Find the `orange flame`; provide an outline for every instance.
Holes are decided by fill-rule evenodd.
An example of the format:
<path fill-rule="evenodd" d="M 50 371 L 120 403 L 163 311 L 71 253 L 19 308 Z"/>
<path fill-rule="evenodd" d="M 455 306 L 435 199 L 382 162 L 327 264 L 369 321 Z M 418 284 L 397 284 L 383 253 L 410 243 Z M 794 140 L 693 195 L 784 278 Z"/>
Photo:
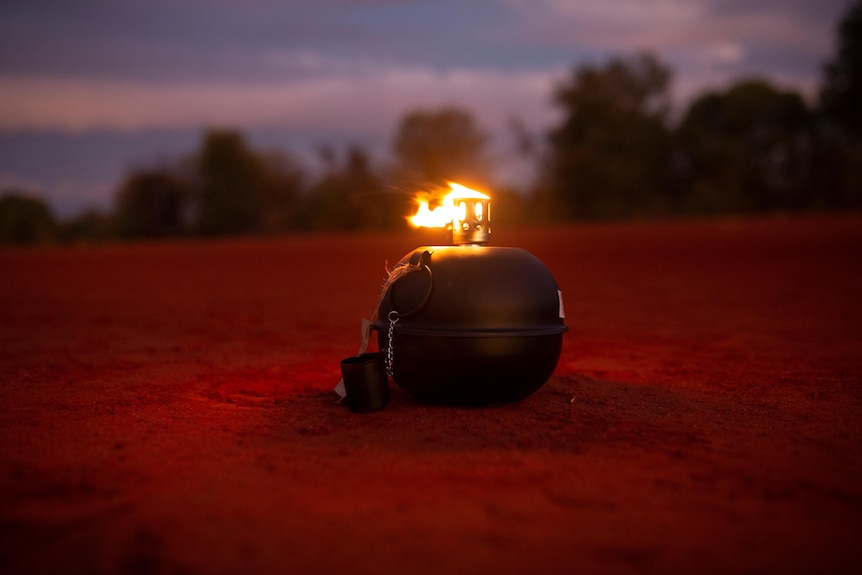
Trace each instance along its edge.
<path fill-rule="evenodd" d="M 450 192 L 437 201 L 438 205 L 432 210 L 430 207 L 429 194 L 425 193 L 419 195 L 417 199 L 418 207 L 417 213 L 407 220 L 415 227 L 446 227 L 451 226 L 452 222 L 457 219 L 464 220 L 464 215 L 459 213 L 466 208 L 462 205 L 458 205 L 457 200 L 462 199 L 491 199 L 487 195 L 453 182 L 449 182 Z"/>

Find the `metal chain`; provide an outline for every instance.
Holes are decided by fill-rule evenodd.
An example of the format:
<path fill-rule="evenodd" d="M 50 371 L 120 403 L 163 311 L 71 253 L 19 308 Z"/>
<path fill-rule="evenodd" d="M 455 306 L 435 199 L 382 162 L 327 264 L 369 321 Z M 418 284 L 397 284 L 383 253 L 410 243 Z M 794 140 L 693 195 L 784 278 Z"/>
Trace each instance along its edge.
<path fill-rule="evenodd" d="M 385 365 L 387 374 L 389 377 L 393 377 L 393 372 L 394 350 L 393 342 L 394 328 L 399 319 L 397 311 L 393 310 L 388 313 L 389 322 L 388 335 L 388 341 L 385 359 Z"/>

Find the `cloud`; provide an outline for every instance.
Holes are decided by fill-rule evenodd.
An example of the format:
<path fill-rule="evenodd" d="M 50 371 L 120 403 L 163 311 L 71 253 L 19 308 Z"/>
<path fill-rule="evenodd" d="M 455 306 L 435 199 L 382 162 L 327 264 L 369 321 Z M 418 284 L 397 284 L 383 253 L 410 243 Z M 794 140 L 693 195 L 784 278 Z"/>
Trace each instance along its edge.
<path fill-rule="evenodd" d="M 391 129 L 401 114 L 413 108 L 456 104 L 473 111 L 482 122 L 501 126 L 513 114 L 534 128 L 545 125 L 554 114 L 549 101 L 555 80 L 571 67 L 649 48 L 674 70 L 674 94 L 681 103 L 703 89 L 726 85 L 734 78 L 760 74 L 808 94 L 813 94 L 820 66 L 832 47 L 826 12 L 838 13 L 843 0 L 819 0 L 822 10 L 813 11 L 805 0 L 763 0 L 754 4 L 737 0 L 491 0 L 469 4 L 376 1 L 354 2 L 335 0 L 320 3 L 260 1 L 252 10 L 240 2 L 224 0 L 211 10 L 197 0 L 182 0 L 174 9 L 167 3 L 138 5 L 130 12 L 108 3 L 88 3 L 84 19 L 69 11 L 23 4 L 0 27 L 0 130 L 53 129 L 80 131 L 95 129 L 136 130 L 210 125 L 265 126 L 379 134 Z M 26 41 L 42 30 L 39 42 Z"/>
<path fill-rule="evenodd" d="M 739 43 L 726 41 L 722 41 L 706 46 L 704 50 L 704 54 L 706 58 L 715 62 L 730 64 L 739 63 L 744 57 L 745 53 L 743 48 Z"/>
<path fill-rule="evenodd" d="M 846 0 L 819 0 L 814 8 L 809 0 L 760 0 L 754 3 L 741 0 L 606 0 L 602 2 L 587 0 L 507 0 L 508 6 L 525 24 L 514 33 L 520 42 L 540 43 L 558 49 L 567 48 L 588 61 L 649 49 L 671 66 L 679 83 L 676 89 L 677 99 L 684 101 L 697 91 L 713 88 L 744 76 L 757 75 L 766 76 L 778 83 L 810 95 L 819 79 L 819 69 L 833 48 L 833 29 L 846 6 Z"/>
<path fill-rule="evenodd" d="M 648 47 L 657 49 L 680 42 L 681 36 L 686 35 L 692 26 L 703 20 L 703 3 L 683 0 L 607 0 L 600 2 L 581 0 L 509 0 L 510 8 L 518 14 L 525 26 L 517 32 L 520 37 L 547 44 L 575 48 L 620 52 L 643 49 Z"/>
<path fill-rule="evenodd" d="M 436 71 L 430 68 L 371 67 L 370 63 L 347 72 L 320 73 L 293 80 L 251 83 L 219 82 L 147 83 L 124 80 L 36 77 L 0 77 L 0 130 L 8 131 L 57 129 L 71 131 L 102 129 L 131 131 L 156 128 L 225 125 L 248 127 L 271 126 L 367 133 L 388 133 L 403 113 L 416 108 L 458 105 L 474 113 L 482 121 L 500 125 L 513 115 L 531 123 L 546 121 L 550 114 L 548 100 L 554 76 L 559 70 L 511 71 L 459 69 Z M 305 53 L 295 57 L 316 69 L 321 67 L 318 57 Z"/>
<path fill-rule="evenodd" d="M 617 51 L 649 48 L 657 50 L 680 49 L 723 41 L 747 42 L 763 39 L 775 44 L 796 48 L 827 50 L 830 46 L 831 35 L 822 33 L 825 26 L 829 32 L 846 4 L 845 0 L 822 0 L 818 3 L 817 18 L 812 19 L 809 1 L 780 2 L 760 0 L 756 3 L 725 0 L 606 0 L 600 3 L 589 0 L 507 0 L 507 4 L 523 23 L 518 34 L 537 42 L 572 47 L 591 47 Z"/>

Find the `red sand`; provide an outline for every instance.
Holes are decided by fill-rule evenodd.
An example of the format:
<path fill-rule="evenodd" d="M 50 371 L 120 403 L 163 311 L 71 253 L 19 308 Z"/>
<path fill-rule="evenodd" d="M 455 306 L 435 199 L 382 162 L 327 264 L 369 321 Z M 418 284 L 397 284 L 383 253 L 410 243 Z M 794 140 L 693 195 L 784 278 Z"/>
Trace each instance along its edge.
<path fill-rule="evenodd" d="M 569 329 L 556 375 L 536 394 L 514 405 L 477 409 L 420 405 L 393 385 L 391 406 L 381 412 L 357 416 L 334 402 L 340 359 L 357 351 L 360 320 L 372 312 L 386 264 L 429 239 L 413 233 L 0 250 L 0 447 L 0 572 L 11 573 L 383 573 L 857 573 L 862 572 L 862 217 L 842 217 L 566 227 L 495 231 L 494 244 L 523 246 L 545 262 L 563 289 Z"/>

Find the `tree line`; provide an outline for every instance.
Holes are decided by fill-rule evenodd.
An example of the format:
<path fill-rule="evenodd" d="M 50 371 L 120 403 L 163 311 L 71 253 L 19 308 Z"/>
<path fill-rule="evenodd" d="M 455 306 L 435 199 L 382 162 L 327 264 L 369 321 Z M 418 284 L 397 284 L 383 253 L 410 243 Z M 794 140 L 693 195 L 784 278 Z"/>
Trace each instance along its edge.
<path fill-rule="evenodd" d="M 538 176 L 528 190 L 493 189 L 496 216 L 513 221 L 582 220 L 753 213 L 853 210 L 862 206 L 862 31 L 862 0 L 852 4 L 837 27 L 837 52 L 825 67 L 816 101 L 809 104 L 799 93 L 778 87 L 764 78 L 742 78 L 724 90 L 710 90 L 695 97 L 681 114 L 673 114 L 670 93 L 672 70 L 649 52 L 614 58 L 604 64 L 579 66 L 553 91 L 552 101 L 563 114 L 538 147 L 534 136 L 515 123 L 511 128 L 520 141 L 519 151 L 538 165 Z M 405 225 L 404 217 L 412 211 L 412 193 L 451 180 L 482 188 L 488 187 L 487 137 L 467 109 L 416 110 L 403 117 L 392 140 L 393 164 L 376 166 L 362 148 L 354 146 L 340 152 L 328 147 L 319 150 L 323 169 L 314 175 L 290 152 L 255 150 L 237 130 L 208 130 L 202 135 L 198 151 L 172 162 L 129 171 L 117 188 L 111 213 L 90 212 L 71 221 L 57 222 L 46 203 L 18 190 L 7 190 L 0 196 L 0 242 L 22 243 L 57 240 L 258 234 L 326 230 L 390 229 Z"/>

